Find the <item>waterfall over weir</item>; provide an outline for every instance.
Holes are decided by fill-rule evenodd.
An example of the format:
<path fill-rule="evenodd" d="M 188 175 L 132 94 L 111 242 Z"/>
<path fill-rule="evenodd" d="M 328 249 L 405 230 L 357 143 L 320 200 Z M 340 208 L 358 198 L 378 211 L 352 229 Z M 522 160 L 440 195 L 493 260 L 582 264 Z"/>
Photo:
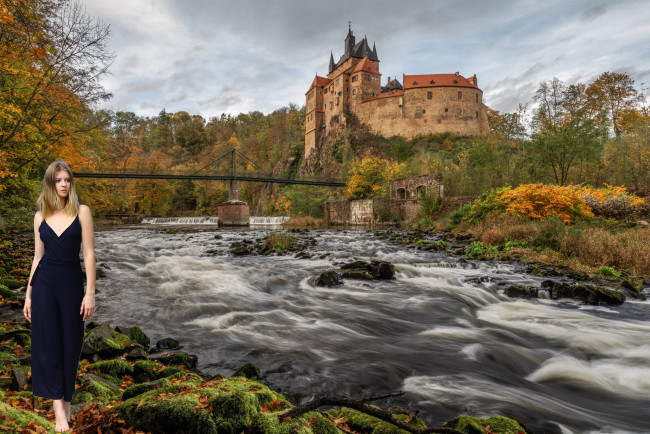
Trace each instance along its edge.
<path fill-rule="evenodd" d="M 159 217 L 146 217 L 142 220 L 141 224 L 167 224 L 172 225 L 176 224 L 181 225 L 185 224 L 192 225 L 200 224 L 217 225 L 218 223 L 218 217 L 202 216 L 200 217 L 169 217 L 165 218 Z"/>
<path fill-rule="evenodd" d="M 168 225 L 199 225 L 203 224 L 208 225 L 218 225 L 218 217 L 206 216 L 202 216 L 200 217 L 169 217 L 165 218 L 159 217 L 144 217 L 141 224 Z M 251 216 L 250 219 L 249 224 L 253 226 L 266 226 L 281 225 L 287 221 L 290 217 L 288 216 Z"/>

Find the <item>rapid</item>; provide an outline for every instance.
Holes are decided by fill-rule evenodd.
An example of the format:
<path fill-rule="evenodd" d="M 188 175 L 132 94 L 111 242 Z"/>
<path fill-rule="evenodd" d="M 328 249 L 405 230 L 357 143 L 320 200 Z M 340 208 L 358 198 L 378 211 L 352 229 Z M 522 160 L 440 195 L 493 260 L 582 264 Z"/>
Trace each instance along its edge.
<path fill-rule="evenodd" d="M 408 393 L 396 403 L 415 407 L 428 424 L 439 424 L 462 413 L 482 417 L 498 414 L 520 419 L 536 432 L 647 432 L 650 425 L 650 301 L 628 301 L 616 307 L 584 306 L 569 300 L 538 299 L 525 301 L 509 298 L 495 288 L 502 282 L 540 286 L 541 278 L 527 274 L 519 264 L 458 260 L 437 252 L 420 251 L 407 246 L 395 246 L 367 231 L 313 230 L 308 233 L 319 242 L 308 250 L 312 258 L 298 259 L 291 256 L 231 256 L 230 243 L 266 237 L 270 230 L 180 232 L 170 233 L 141 225 L 96 233 L 96 259 L 107 275 L 98 281 L 96 321 L 125 326 L 138 325 L 155 341 L 165 337 L 179 338 L 185 352 L 198 355 L 201 373 L 229 375 L 246 361 L 258 365 L 270 386 L 303 401 L 319 394 L 359 396 L 404 390 Z M 321 272 L 358 259 L 391 261 L 396 267 L 395 281 L 345 281 L 340 287 L 315 287 L 315 279 Z"/>

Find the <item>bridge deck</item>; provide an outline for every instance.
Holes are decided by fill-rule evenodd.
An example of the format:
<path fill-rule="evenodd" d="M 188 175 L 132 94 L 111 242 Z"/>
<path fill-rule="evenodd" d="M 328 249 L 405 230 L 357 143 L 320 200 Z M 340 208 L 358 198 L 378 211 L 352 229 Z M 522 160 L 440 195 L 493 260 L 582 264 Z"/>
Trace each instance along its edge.
<path fill-rule="evenodd" d="M 347 186 L 344 182 L 333 180 L 306 180 L 292 179 L 270 178 L 263 178 L 247 176 L 217 175 L 184 175 L 162 174 L 147 174 L 125 173 L 85 173 L 83 172 L 77 173 L 72 174 L 78 178 L 103 178 L 126 179 L 178 179 L 201 180 L 246 181 L 270 183 L 295 184 L 327 186 L 342 187 Z"/>

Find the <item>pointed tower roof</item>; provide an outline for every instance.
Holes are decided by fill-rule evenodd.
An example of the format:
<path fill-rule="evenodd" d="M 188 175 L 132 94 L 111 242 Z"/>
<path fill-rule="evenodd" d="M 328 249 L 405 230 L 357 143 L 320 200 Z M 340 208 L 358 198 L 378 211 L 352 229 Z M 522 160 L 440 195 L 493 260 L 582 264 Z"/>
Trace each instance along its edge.
<path fill-rule="evenodd" d="M 334 62 L 333 53 L 331 52 L 330 60 L 329 65 L 329 72 L 331 73 L 335 68 L 336 64 Z"/>
<path fill-rule="evenodd" d="M 376 61 L 378 61 L 378 57 L 376 47 L 376 45 L 373 41 L 373 54 L 376 59 Z"/>

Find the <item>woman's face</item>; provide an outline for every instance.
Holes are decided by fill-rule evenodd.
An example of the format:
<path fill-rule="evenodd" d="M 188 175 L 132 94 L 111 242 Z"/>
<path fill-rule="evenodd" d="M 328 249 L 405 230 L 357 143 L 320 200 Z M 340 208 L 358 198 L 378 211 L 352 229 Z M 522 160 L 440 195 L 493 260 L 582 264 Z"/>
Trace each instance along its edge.
<path fill-rule="evenodd" d="M 62 199 L 66 199 L 69 193 L 71 185 L 71 177 L 67 171 L 62 170 L 57 172 L 55 178 L 55 187 L 57 195 Z"/>

